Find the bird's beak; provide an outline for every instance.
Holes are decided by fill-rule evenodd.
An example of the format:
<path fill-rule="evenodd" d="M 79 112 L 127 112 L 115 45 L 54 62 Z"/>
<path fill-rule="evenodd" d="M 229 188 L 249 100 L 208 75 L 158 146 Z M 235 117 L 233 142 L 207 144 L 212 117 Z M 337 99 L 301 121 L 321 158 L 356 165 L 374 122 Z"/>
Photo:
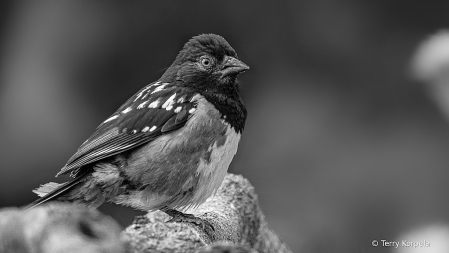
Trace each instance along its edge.
<path fill-rule="evenodd" d="M 249 66 L 244 63 L 241 61 L 233 57 L 227 56 L 225 56 L 224 62 L 220 71 L 221 75 L 222 78 L 226 76 L 232 75 L 234 74 L 235 75 L 243 72 L 249 69 Z"/>

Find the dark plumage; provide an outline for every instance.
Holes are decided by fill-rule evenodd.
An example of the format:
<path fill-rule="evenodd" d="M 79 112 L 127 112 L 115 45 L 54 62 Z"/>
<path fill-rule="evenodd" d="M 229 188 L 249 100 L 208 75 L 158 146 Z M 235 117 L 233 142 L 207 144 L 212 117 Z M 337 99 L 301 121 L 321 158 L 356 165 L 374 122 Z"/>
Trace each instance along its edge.
<path fill-rule="evenodd" d="M 107 201 L 130 206 L 143 210 L 161 209 L 171 215 L 179 218 L 182 214 L 172 209 L 183 209 L 203 203 L 220 185 L 236 151 L 245 123 L 247 113 L 239 94 L 238 84 L 236 80 L 238 74 L 248 69 L 247 65 L 238 60 L 236 52 L 220 35 L 207 34 L 194 37 L 185 44 L 173 63 L 165 72 L 159 80 L 146 86 L 125 102 L 117 111 L 104 121 L 70 159 L 57 175 L 70 173 L 74 180 L 64 184 L 47 183 L 34 191 L 41 197 L 30 206 L 35 206 L 50 200 L 64 200 L 81 203 L 96 207 Z M 183 218 L 193 218 L 184 214 Z"/>

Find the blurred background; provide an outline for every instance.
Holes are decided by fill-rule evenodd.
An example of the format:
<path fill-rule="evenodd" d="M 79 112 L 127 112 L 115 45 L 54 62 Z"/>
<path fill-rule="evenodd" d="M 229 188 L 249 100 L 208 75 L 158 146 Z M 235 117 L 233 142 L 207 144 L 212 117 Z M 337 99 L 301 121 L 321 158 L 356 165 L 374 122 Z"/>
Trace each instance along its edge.
<path fill-rule="evenodd" d="M 31 191 L 42 183 L 65 180 L 53 177 L 96 127 L 141 87 L 159 78 L 188 39 L 202 33 L 216 33 L 225 37 L 251 69 L 240 77 L 243 96 L 250 113 L 239 151 L 229 171 L 246 176 L 256 188 L 263 209 L 270 225 L 295 252 L 449 252 L 449 182 L 449 125 L 439 90 L 431 87 L 449 87 L 448 78 L 423 78 L 418 82 L 410 78 L 410 66 L 418 46 L 432 34 L 449 26 L 449 2 L 440 0 L 412 1 L 300 0 L 296 1 L 107 1 L 30 0 L 16 1 L 8 0 L 0 5 L 0 207 L 25 205 L 37 198 Z M 115 218 L 124 226 L 128 225 L 139 212 L 113 205 L 106 205 L 100 209 Z M 430 242 L 430 248 L 382 247 L 381 240 L 393 241 L 412 240 Z M 379 240 L 380 246 L 372 247 L 372 240 Z M 440 86 L 432 86 L 437 79 Z"/>

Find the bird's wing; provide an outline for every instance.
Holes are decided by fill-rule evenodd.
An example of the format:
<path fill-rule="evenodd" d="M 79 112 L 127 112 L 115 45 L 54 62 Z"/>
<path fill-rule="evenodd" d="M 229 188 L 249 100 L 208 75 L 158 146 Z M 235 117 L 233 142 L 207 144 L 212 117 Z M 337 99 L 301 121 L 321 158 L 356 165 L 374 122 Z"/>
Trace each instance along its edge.
<path fill-rule="evenodd" d="M 71 172 L 76 173 L 80 167 L 111 156 L 126 151 L 153 140 L 157 137 L 165 133 L 179 128 L 185 125 L 189 117 L 196 107 L 195 103 L 192 99 L 195 93 L 189 89 L 176 87 L 166 83 L 155 82 L 145 87 L 133 96 L 124 104 L 110 117 L 98 126 L 96 130 L 88 140 L 80 146 L 76 153 L 71 157 L 67 163 L 56 176 Z"/>

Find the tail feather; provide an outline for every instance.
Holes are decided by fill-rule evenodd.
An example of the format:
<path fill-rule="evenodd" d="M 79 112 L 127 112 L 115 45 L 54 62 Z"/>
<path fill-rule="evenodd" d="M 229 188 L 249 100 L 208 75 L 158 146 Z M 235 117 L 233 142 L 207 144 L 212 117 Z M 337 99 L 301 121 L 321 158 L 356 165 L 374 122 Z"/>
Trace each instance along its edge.
<path fill-rule="evenodd" d="M 86 171 L 86 172 L 80 175 L 76 178 L 68 182 L 61 184 L 56 183 L 52 182 L 42 185 L 38 188 L 32 191 L 37 194 L 40 198 L 28 205 L 26 209 L 30 209 L 52 200 L 60 198 L 70 190 L 77 185 L 82 182 L 82 181 L 88 173 L 90 171 Z"/>

